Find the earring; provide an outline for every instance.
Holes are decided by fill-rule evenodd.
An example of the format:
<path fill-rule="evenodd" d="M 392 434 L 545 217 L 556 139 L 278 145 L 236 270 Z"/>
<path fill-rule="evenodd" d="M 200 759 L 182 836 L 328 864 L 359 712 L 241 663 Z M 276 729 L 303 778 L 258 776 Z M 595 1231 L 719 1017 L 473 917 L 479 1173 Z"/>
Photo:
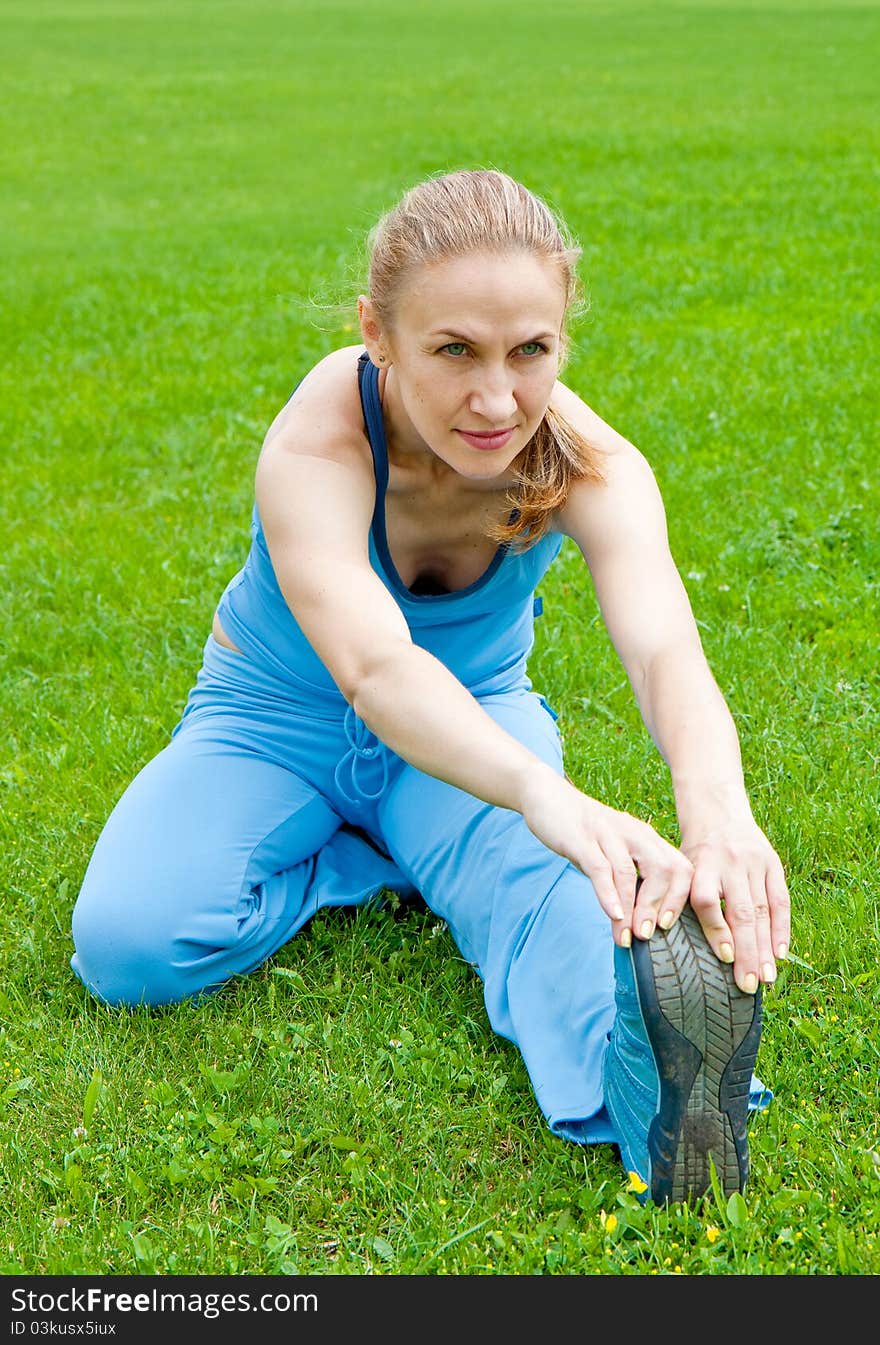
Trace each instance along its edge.
<path fill-rule="evenodd" d="M 384 363 L 385 359 L 385 355 L 380 355 L 379 357 L 379 361 L 380 363 Z"/>

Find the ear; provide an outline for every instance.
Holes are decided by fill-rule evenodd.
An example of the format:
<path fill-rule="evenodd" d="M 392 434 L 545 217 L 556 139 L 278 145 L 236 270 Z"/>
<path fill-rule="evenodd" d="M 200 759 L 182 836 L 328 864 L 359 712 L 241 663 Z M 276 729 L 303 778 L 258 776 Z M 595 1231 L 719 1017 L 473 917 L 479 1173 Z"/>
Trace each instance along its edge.
<path fill-rule="evenodd" d="M 368 296 L 360 295 L 358 299 L 358 316 L 363 342 L 366 347 L 372 363 L 378 366 L 387 366 L 389 362 L 389 357 L 381 324 L 378 319 L 372 300 Z"/>

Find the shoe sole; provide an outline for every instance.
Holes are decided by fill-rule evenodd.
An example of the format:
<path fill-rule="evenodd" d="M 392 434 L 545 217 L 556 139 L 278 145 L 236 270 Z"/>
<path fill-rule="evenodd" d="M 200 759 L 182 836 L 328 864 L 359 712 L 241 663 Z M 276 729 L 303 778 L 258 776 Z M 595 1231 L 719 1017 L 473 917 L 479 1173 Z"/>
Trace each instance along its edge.
<path fill-rule="evenodd" d="M 734 981 L 732 967 L 716 958 L 691 907 L 687 906 L 669 931 L 657 930 L 649 941 L 634 940 L 632 956 L 641 1010 L 658 1069 L 660 1084 L 659 1110 L 649 1129 L 647 1144 L 651 1163 L 651 1196 L 655 1203 L 693 1199 L 710 1187 L 710 1157 L 725 1195 L 745 1189 L 749 1171 L 747 1128 L 749 1091 L 761 1033 L 762 1006 L 760 985 L 755 996 L 742 992 Z"/>

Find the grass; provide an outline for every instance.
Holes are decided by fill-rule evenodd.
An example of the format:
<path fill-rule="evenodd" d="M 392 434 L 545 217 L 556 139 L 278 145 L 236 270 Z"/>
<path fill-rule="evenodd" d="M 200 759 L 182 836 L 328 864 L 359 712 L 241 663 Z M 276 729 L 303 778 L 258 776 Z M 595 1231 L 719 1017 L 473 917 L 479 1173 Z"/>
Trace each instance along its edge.
<path fill-rule="evenodd" d="M 0 426 L 4 434 L 0 605 L 3 756 L 0 766 L 0 1271 L 5 1274 L 864 1274 L 878 1272 L 878 769 L 876 392 L 867 371 L 877 341 L 875 3 L 567 3 L 261 2 L 3 0 Z M 753 1177 L 745 1199 L 660 1210 L 638 1206 L 610 1149 L 567 1146 L 543 1127 L 518 1053 L 488 1030 L 479 987 L 443 928 L 421 904 L 322 914 L 265 968 L 201 1006 L 119 1014 L 90 1001 L 70 972 L 70 912 L 94 841 L 127 780 L 166 742 L 196 671 L 217 596 L 246 553 L 255 460 L 265 427 L 308 366 L 351 334 L 311 305 L 356 295 L 363 236 L 379 212 L 428 171 L 481 164 L 502 166 L 552 200 L 582 240 L 591 312 L 578 329 L 567 380 L 651 459 L 668 507 L 671 539 L 716 676 L 737 719 L 754 810 L 785 861 L 794 902 L 794 955 L 766 1000 L 760 1068 L 777 1100 L 752 1126 Z M 584 567 L 567 546 L 547 578 L 531 677 L 560 713 L 569 771 L 583 788 L 676 834 L 670 786 L 603 629 Z"/>

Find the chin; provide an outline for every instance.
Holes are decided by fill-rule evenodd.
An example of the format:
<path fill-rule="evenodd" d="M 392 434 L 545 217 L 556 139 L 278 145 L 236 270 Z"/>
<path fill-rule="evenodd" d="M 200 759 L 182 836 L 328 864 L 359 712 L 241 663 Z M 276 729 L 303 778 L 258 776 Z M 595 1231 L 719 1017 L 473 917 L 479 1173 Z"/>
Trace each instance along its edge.
<path fill-rule="evenodd" d="M 492 481 L 504 476 L 509 469 L 510 463 L 492 464 L 478 461 L 474 463 L 463 464 L 454 468 L 455 472 L 464 479 L 475 481 Z"/>

